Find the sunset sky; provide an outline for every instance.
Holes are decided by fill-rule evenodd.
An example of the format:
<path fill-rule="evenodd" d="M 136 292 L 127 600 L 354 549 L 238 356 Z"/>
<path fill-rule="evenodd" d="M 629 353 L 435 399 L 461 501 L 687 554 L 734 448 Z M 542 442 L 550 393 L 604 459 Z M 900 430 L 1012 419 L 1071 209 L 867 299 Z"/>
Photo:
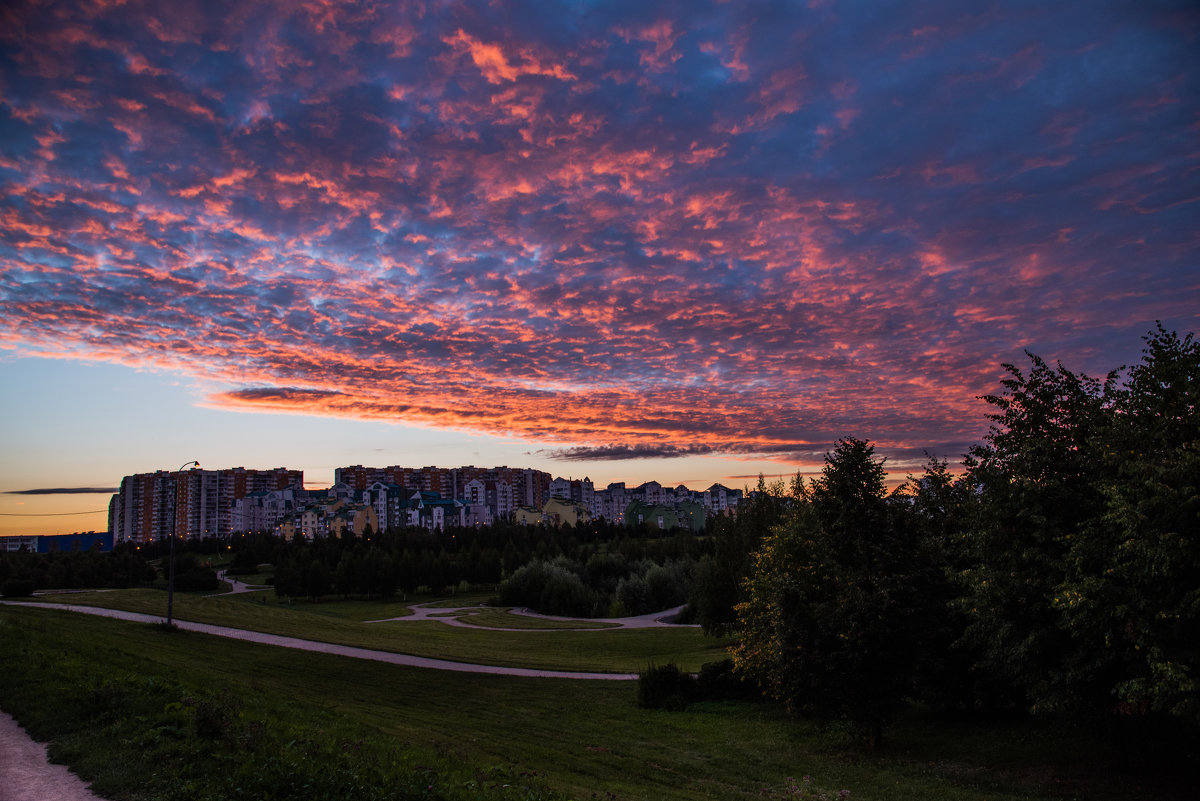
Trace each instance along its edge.
<path fill-rule="evenodd" d="M 0 11 L 0 534 L 104 530 L 106 509 L 107 494 L 27 491 L 115 487 L 121 476 L 199 461 L 204 467 L 291 467 L 326 485 L 341 464 L 527 466 L 595 481 L 746 485 L 755 477 L 811 470 L 840 435 L 871 439 L 897 476 L 918 469 L 926 452 L 956 461 L 988 429 L 979 395 L 998 390 L 1002 362 L 1024 362 L 1023 348 L 1094 375 L 1134 361 L 1156 320 L 1177 331 L 1200 331 L 1200 19 L 1195 2 L 699 2 L 423 3 L 255 2 L 12 2 Z"/>

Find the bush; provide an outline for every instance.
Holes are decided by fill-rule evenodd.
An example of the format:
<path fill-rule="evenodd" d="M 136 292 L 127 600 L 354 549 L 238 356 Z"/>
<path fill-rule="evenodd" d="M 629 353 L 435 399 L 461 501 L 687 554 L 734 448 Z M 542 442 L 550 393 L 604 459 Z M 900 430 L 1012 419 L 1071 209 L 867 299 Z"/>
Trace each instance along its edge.
<path fill-rule="evenodd" d="M 701 667 L 697 679 L 697 692 L 699 697 L 705 700 L 747 700 L 761 697 L 756 687 L 751 683 L 735 673 L 732 659 L 704 663 Z"/>
<path fill-rule="evenodd" d="M 35 589 L 35 583 L 30 579 L 14 578 L 5 581 L 0 589 L 2 593 L 3 597 L 31 597 Z"/>
<path fill-rule="evenodd" d="M 652 663 L 647 669 L 639 673 L 637 697 L 637 705 L 642 708 L 659 708 L 677 711 L 685 709 L 691 701 L 696 698 L 696 679 L 691 675 L 684 672 L 674 663 L 656 666 Z"/>
<path fill-rule="evenodd" d="M 598 595 L 585 585 L 566 560 L 557 559 L 552 562 L 534 561 L 516 570 L 498 589 L 501 604 L 511 606 L 528 606 L 544 614 L 570 616 L 589 616 L 597 605 Z"/>
<path fill-rule="evenodd" d="M 219 588 L 220 584 L 215 571 L 205 568 L 196 568 L 176 573 L 174 581 L 175 590 L 184 591 L 213 591 Z"/>
<path fill-rule="evenodd" d="M 630 616 L 638 616 L 659 610 L 653 609 L 650 602 L 650 592 L 644 577 L 637 575 L 622 578 L 616 589 L 616 601 L 622 605 Z"/>

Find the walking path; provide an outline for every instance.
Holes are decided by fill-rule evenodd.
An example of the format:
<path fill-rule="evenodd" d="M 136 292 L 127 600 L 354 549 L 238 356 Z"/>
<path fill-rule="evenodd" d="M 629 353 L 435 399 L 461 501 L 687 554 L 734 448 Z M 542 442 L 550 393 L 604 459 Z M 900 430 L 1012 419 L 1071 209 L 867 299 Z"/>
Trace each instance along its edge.
<path fill-rule="evenodd" d="M 549 621 L 568 623 L 584 622 L 606 624 L 602 627 L 591 626 L 574 628 L 567 626 L 552 628 L 506 628 L 489 625 L 481 626 L 470 622 L 471 615 L 494 607 L 482 606 L 450 607 L 440 606 L 436 602 L 411 606 L 412 614 L 370 621 L 365 623 L 433 621 L 466 628 L 516 632 L 610 631 L 617 628 L 696 627 L 690 624 L 677 624 L 671 621 L 684 609 L 683 605 L 667 610 L 634 617 L 589 619 L 585 621 L 578 618 L 544 615 L 522 607 L 509 609 L 509 614 Z"/>
<path fill-rule="evenodd" d="M 35 741 L 6 713 L 0 711 L 0 801 L 103 801 L 100 797 L 91 792 L 88 785 L 64 766 L 47 762 L 47 745 Z"/>
<path fill-rule="evenodd" d="M 521 677 L 603 680 L 636 680 L 638 674 L 620 673 L 598 673 L 546 670 L 473 664 L 327 643 L 176 619 L 175 624 L 181 629 L 257 643 L 370 660 L 405 666 L 460 672 Z M 77 612 L 135 622 L 150 623 L 163 622 L 163 617 L 112 609 L 52 603 L 4 601 L 6 604 Z"/>
<path fill-rule="evenodd" d="M 217 575 L 219 580 L 230 584 L 231 588 L 229 592 L 215 594 L 217 595 L 228 595 L 267 590 L 272 588 L 267 585 L 250 585 L 243 582 L 236 578 L 228 576 L 224 570 L 220 570 Z"/>

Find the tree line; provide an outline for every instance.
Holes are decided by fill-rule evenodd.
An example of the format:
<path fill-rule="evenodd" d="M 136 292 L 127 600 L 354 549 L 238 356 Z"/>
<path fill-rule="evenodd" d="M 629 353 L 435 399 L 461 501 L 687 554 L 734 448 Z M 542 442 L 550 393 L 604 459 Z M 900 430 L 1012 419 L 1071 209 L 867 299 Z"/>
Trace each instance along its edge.
<path fill-rule="evenodd" d="M 877 744 L 896 710 L 913 699 L 948 708 L 1093 716 L 1125 729 L 1184 726 L 1192 739 L 1200 728 L 1197 671 L 1200 667 L 1200 421 L 1200 344 L 1159 327 L 1146 336 L 1141 362 L 1097 380 L 1029 355 L 1025 368 L 1007 363 L 1001 392 L 988 396 L 990 431 L 967 455 L 959 473 L 937 459 L 893 492 L 886 491 L 883 461 L 868 441 L 846 436 L 827 456 L 820 476 L 783 485 L 763 483 L 737 519 L 714 531 L 713 556 L 700 559 L 692 594 L 696 618 L 708 632 L 732 634 L 734 668 L 792 710 L 820 718 L 853 720 Z"/>
<path fill-rule="evenodd" d="M 597 521 L 577 526 L 550 527 L 505 523 L 475 528 L 451 528 L 436 532 L 418 528 L 393 529 L 383 533 L 287 542 L 268 534 L 235 537 L 230 574 L 253 573 L 261 563 L 273 564 L 275 593 L 281 597 L 314 599 L 329 595 L 382 598 L 421 591 L 434 594 L 466 588 L 496 590 L 505 603 L 532 607 L 544 613 L 595 616 L 625 609 L 644 611 L 649 599 L 667 598 L 684 603 L 691 574 L 687 565 L 706 548 L 706 539 L 684 529 L 664 532 Z M 670 565 L 674 592 L 663 592 L 659 573 Z M 616 602 L 616 585 L 624 579 L 623 606 Z M 656 592 L 643 591 L 647 575 L 655 582 Z"/>

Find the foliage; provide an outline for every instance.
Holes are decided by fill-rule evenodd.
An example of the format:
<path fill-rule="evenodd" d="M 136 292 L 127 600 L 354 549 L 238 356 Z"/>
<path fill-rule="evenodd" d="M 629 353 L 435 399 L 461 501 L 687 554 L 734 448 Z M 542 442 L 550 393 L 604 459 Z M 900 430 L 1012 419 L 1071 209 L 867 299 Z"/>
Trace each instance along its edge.
<path fill-rule="evenodd" d="M 0 583 L 15 579 L 32 582 L 34 589 L 123 588 L 136 586 L 153 581 L 158 573 L 148 563 L 146 555 L 135 546 L 120 543 L 112 552 L 103 552 L 98 549 L 62 551 L 41 554 L 24 551 L 9 552 L 0 550 Z"/>
<path fill-rule="evenodd" d="M 696 693 L 699 698 L 706 700 L 750 700 L 761 699 L 761 694 L 753 684 L 736 672 L 733 659 L 727 658 L 722 660 L 703 663 L 696 677 Z"/>
<path fill-rule="evenodd" d="M 498 597 L 501 604 L 526 606 L 546 614 L 583 617 L 623 616 L 648 614 L 682 605 L 686 598 L 694 565 L 690 558 L 675 559 L 659 564 L 649 559 L 631 562 L 619 554 L 594 554 L 584 565 L 562 556 L 550 561 L 535 560 L 518 569 L 500 585 Z"/>
<path fill-rule="evenodd" d="M 847 718 L 863 726 L 875 743 L 881 742 L 883 725 L 913 692 L 916 660 L 922 644 L 922 629 L 930 612 L 924 604 L 919 542 L 885 491 L 883 463 L 865 441 L 845 437 L 827 457 L 821 476 L 806 484 L 798 479 L 794 486 L 794 504 L 786 521 L 769 532 L 756 558 L 756 571 L 746 585 L 747 600 L 739 606 L 739 639 L 732 652 L 737 670 L 757 681 L 764 691 L 793 711 L 810 713 L 824 719 Z"/>
<path fill-rule="evenodd" d="M 1014 698 L 1041 712 L 1063 711 L 1141 717 L 1165 714 L 1200 724 L 1196 680 L 1200 664 L 1200 515 L 1197 399 L 1200 394 L 1200 349 L 1192 335 L 1181 337 L 1159 327 L 1147 337 L 1142 359 L 1121 382 L 1117 371 L 1100 381 L 1049 366 L 1032 354 L 1029 375 L 1010 365 L 1004 394 L 986 398 L 997 410 L 986 442 L 973 450 L 967 471 L 979 499 L 965 552 L 971 564 L 962 573 L 968 622 L 963 643 L 979 652 L 983 669 L 1006 682 Z"/>
<path fill-rule="evenodd" d="M 0 586 L 0 593 L 4 597 L 8 598 L 15 597 L 27 597 L 32 595 L 35 588 L 35 584 L 31 579 L 21 578 L 12 578 L 5 581 Z"/>
<path fill-rule="evenodd" d="M 718 518 L 711 524 L 712 554 L 704 556 L 697 565 L 688 602 L 692 618 L 708 635 L 725 636 L 736 622 L 735 606 L 744 600 L 743 584 L 753 570 L 753 555 L 759 548 L 765 533 L 782 520 L 788 502 L 782 481 L 768 484 L 760 474 L 755 492 L 749 492 L 736 517 Z"/>
<path fill-rule="evenodd" d="M 696 679 L 683 671 L 674 663 L 655 665 L 652 663 L 638 674 L 637 705 L 642 708 L 654 709 L 683 710 L 697 696 Z"/>
<path fill-rule="evenodd" d="M 499 586 L 499 601 L 505 605 L 527 605 L 547 614 L 570 616 L 584 616 L 595 615 L 602 604 L 598 593 L 585 585 L 579 574 L 580 568 L 562 556 L 550 562 L 535 560 L 517 570 Z"/>
<path fill-rule="evenodd" d="M 961 576 L 968 595 L 963 604 L 970 612 L 963 642 L 977 651 L 988 673 L 1004 681 L 1015 695 L 1023 692 L 1036 709 L 1064 710 L 1082 677 L 1061 670 L 1068 658 L 1069 641 L 1062 636 L 1053 600 L 1064 575 L 1065 557 L 1071 538 L 1079 536 L 1085 523 L 1103 504 L 1098 484 L 1104 468 L 1094 445 L 1105 424 L 1114 373 L 1103 382 L 1070 372 L 1060 364 L 1055 369 L 1031 353 L 1029 375 L 1006 363 L 1005 393 L 984 398 L 999 410 L 989 415 L 993 425 L 983 444 L 973 447 L 967 465 L 970 481 L 979 494 L 967 543 L 971 564 Z"/>
<path fill-rule="evenodd" d="M 1142 362 L 1132 368 L 1124 385 L 1109 394 L 1110 413 L 1105 428 L 1093 444 L 1101 468 L 1095 485 L 1103 503 L 1066 543 L 1062 579 L 1051 602 L 1071 643 L 1070 665 L 1074 674 L 1091 678 L 1085 703 L 1129 716 L 1164 714 L 1200 723 L 1197 680 L 1200 664 L 1200 406 L 1200 342 L 1163 330 L 1161 326 L 1147 337 Z"/>
<path fill-rule="evenodd" d="M 216 591 L 220 585 L 216 572 L 210 568 L 201 564 L 195 554 L 186 553 L 178 555 L 176 559 L 174 581 L 175 589 L 182 591 Z M 169 566 L 164 566 L 164 571 L 169 571 Z"/>

